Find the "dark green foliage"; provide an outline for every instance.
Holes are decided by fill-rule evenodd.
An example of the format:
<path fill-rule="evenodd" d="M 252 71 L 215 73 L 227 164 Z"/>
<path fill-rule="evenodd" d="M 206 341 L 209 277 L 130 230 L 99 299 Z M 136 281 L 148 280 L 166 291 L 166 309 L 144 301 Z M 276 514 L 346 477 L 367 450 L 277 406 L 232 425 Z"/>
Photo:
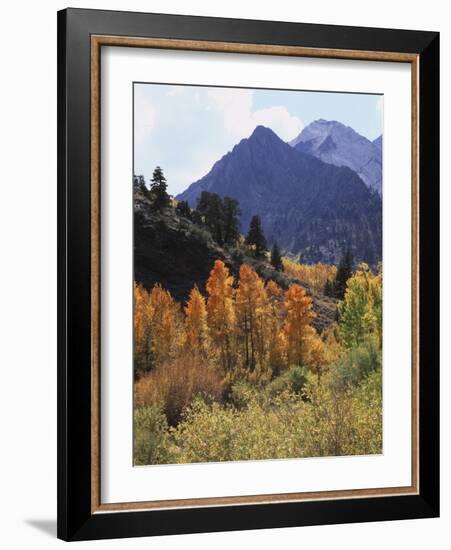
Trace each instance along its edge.
<path fill-rule="evenodd" d="M 213 237 L 219 245 L 234 245 L 240 236 L 239 225 L 240 210 L 238 201 L 226 196 L 222 199 L 218 194 L 203 191 L 198 201 L 196 210 L 203 220 L 204 224 L 208 227 Z"/>
<path fill-rule="evenodd" d="M 235 271 L 239 270 L 239 268 L 242 264 L 244 260 L 244 255 L 241 249 L 233 249 L 231 256 L 234 263 Z"/>
<path fill-rule="evenodd" d="M 158 210 L 160 210 L 165 207 L 169 206 L 170 202 L 170 198 L 167 192 L 167 183 L 162 170 L 158 165 L 154 171 L 152 177 L 150 191 L 153 202 L 153 207 Z"/>
<path fill-rule="evenodd" d="M 333 285 L 329 279 L 327 279 L 327 280 L 324 287 L 324 292 L 325 296 L 332 297 L 333 295 Z"/>
<path fill-rule="evenodd" d="M 271 258 L 270 260 L 273 267 L 278 271 L 284 271 L 281 253 L 279 248 L 277 242 L 274 242 L 271 252 Z"/>
<path fill-rule="evenodd" d="M 342 258 L 338 266 L 335 280 L 333 284 L 333 292 L 335 297 L 342 300 L 344 296 L 346 288 L 346 284 L 348 280 L 352 275 L 353 271 L 353 257 L 349 248 L 348 248 L 345 254 Z"/>
<path fill-rule="evenodd" d="M 221 198 L 216 194 L 203 191 L 198 201 L 197 210 L 202 217 L 205 225 L 207 226 L 216 242 L 221 245 L 224 245 L 223 232 L 223 223 L 222 219 L 223 215 L 223 206 Z"/>
<path fill-rule="evenodd" d="M 191 211 L 191 221 L 197 225 L 203 225 L 203 220 L 201 214 L 195 209 Z"/>
<path fill-rule="evenodd" d="M 145 183 L 145 180 L 143 175 L 135 175 L 133 176 L 133 180 L 134 188 L 135 188 L 140 191 L 144 194 L 144 196 L 148 197 L 149 193 L 149 192 Z"/>
<path fill-rule="evenodd" d="M 223 216 L 224 238 L 225 244 L 234 245 L 238 240 L 240 236 L 240 231 L 239 218 L 241 214 L 238 201 L 227 196 L 223 197 Z"/>
<path fill-rule="evenodd" d="M 192 218 L 191 214 L 191 210 L 187 201 L 179 201 L 177 204 L 176 209 L 177 213 L 181 216 L 186 217 L 184 218 L 190 219 Z"/>
<path fill-rule="evenodd" d="M 133 176 L 133 185 L 142 192 L 146 196 L 147 196 L 148 190 L 146 186 L 146 183 L 143 175 L 138 175 L 140 176 Z"/>
<path fill-rule="evenodd" d="M 246 238 L 246 244 L 254 247 L 254 253 L 256 257 L 264 255 L 267 250 L 267 246 L 266 239 L 263 232 L 260 216 L 254 215 L 251 220 L 248 234 Z"/>

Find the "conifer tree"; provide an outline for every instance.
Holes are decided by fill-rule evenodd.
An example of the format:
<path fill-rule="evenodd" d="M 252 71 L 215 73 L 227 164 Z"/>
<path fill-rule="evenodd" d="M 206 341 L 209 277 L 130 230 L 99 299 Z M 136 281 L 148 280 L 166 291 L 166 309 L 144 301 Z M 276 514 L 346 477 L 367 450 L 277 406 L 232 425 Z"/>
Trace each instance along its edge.
<path fill-rule="evenodd" d="M 179 201 L 176 206 L 176 210 L 179 215 L 188 219 L 192 219 L 191 212 L 191 210 L 187 201 Z"/>
<path fill-rule="evenodd" d="M 138 189 L 146 196 L 148 196 L 148 190 L 146 186 L 144 176 L 142 175 L 135 176 L 133 178 L 134 186 Z"/>
<path fill-rule="evenodd" d="M 251 220 L 248 234 L 246 238 L 246 242 L 249 246 L 254 247 L 254 252 L 256 257 L 262 256 L 267 250 L 267 246 L 266 239 L 263 232 L 260 216 L 254 215 Z"/>
<path fill-rule="evenodd" d="M 272 370 L 273 376 L 277 376 L 286 365 L 286 341 L 285 334 L 282 328 L 284 312 L 284 292 L 274 281 L 270 280 L 266 286 L 268 300 L 267 317 L 267 322 L 266 326 L 267 330 L 267 338 L 269 349 L 269 365 Z"/>
<path fill-rule="evenodd" d="M 206 226 L 207 226 L 216 242 L 222 246 L 224 243 L 224 234 L 223 211 L 223 204 L 221 198 L 215 193 L 211 193 L 203 190 L 198 200 L 197 211 L 202 217 Z"/>
<path fill-rule="evenodd" d="M 344 296 L 348 279 L 352 276 L 353 257 L 349 248 L 348 248 L 345 254 L 342 258 L 338 266 L 336 275 L 334 283 L 334 293 L 337 298 L 341 300 Z"/>
<path fill-rule="evenodd" d="M 157 166 L 154 171 L 152 177 L 150 191 L 153 198 L 153 206 L 159 210 L 170 205 L 170 198 L 167 192 L 167 182 L 162 170 L 161 167 Z"/>
<path fill-rule="evenodd" d="M 324 286 L 324 294 L 329 297 L 331 297 L 333 292 L 332 285 L 332 284 L 328 278 Z"/>
<path fill-rule="evenodd" d="M 279 248 L 277 242 L 274 242 L 271 252 L 271 260 L 270 258 L 271 263 L 275 270 L 280 271 L 284 271 L 284 270 L 281 253 Z"/>
<path fill-rule="evenodd" d="M 241 213 L 239 207 L 238 201 L 227 196 L 225 196 L 222 202 L 223 210 L 222 214 L 223 222 L 223 232 L 225 244 L 231 245 L 235 245 L 240 236 L 240 230 L 239 217 Z"/>

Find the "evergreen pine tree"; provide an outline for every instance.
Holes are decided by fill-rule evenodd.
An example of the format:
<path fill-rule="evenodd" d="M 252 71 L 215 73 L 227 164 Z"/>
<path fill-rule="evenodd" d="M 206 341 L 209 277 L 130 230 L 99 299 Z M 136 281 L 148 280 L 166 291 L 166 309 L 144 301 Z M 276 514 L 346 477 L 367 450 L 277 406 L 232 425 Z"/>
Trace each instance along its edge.
<path fill-rule="evenodd" d="M 170 198 L 167 192 L 167 183 L 162 170 L 158 165 L 154 171 L 152 177 L 150 191 L 153 198 L 153 204 L 156 209 L 161 209 L 170 205 Z"/>
<path fill-rule="evenodd" d="M 328 279 L 327 278 L 324 288 L 324 292 L 325 296 L 331 297 L 333 293 L 332 284 L 330 280 Z"/>
<path fill-rule="evenodd" d="M 343 299 L 345 293 L 347 281 L 352 275 L 353 258 L 349 247 L 345 254 L 342 258 L 338 266 L 333 288 L 334 293 L 335 297 L 341 300 Z"/>
<path fill-rule="evenodd" d="M 238 201 L 227 196 L 225 196 L 222 201 L 223 209 L 223 232 L 225 244 L 231 245 L 235 245 L 240 236 L 240 230 L 239 217 L 241 213 L 239 207 Z"/>
<path fill-rule="evenodd" d="M 176 206 L 176 210 L 179 215 L 184 217 L 188 219 L 191 219 L 191 210 L 187 201 L 179 201 Z"/>
<path fill-rule="evenodd" d="M 282 271 L 284 270 L 281 253 L 279 248 L 277 242 L 274 242 L 271 252 L 271 258 L 270 260 L 273 267 L 278 271 Z"/>
<path fill-rule="evenodd" d="M 148 196 L 148 190 L 146 186 L 144 176 L 142 175 L 136 175 L 133 177 L 134 187 L 138 189 L 146 196 Z"/>
<path fill-rule="evenodd" d="M 217 194 L 204 191 L 203 190 L 198 200 L 197 211 L 203 218 L 205 224 L 218 244 L 223 245 L 224 243 L 223 205 L 221 198 Z"/>
<path fill-rule="evenodd" d="M 251 220 L 248 234 L 246 238 L 246 243 L 250 246 L 254 246 L 255 254 L 256 257 L 261 256 L 267 251 L 267 245 L 266 241 L 261 224 L 260 216 L 254 215 Z"/>

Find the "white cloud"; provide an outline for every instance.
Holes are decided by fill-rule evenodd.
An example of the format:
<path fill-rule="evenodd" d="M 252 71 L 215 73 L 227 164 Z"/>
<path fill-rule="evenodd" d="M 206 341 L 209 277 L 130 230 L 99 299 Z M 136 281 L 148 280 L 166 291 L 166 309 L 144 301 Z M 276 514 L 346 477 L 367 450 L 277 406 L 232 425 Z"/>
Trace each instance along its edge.
<path fill-rule="evenodd" d="M 156 123 L 156 111 L 150 99 L 146 96 L 144 91 L 140 91 L 139 87 L 135 89 L 134 106 L 134 133 L 135 143 L 138 145 L 144 142 L 154 128 Z"/>
<path fill-rule="evenodd" d="M 256 111 L 253 113 L 252 117 L 255 122 L 255 125 L 262 125 L 270 128 L 282 139 L 286 141 L 290 141 L 299 135 L 303 128 L 303 122 L 297 117 L 290 114 L 285 106 L 276 106 Z"/>
<path fill-rule="evenodd" d="M 207 97 L 210 101 L 210 106 L 222 114 L 226 132 L 236 141 L 244 137 L 247 137 L 252 130 L 251 114 L 252 100 L 252 90 L 215 88 L 207 89 Z"/>
<path fill-rule="evenodd" d="M 236 141 L 249 136 L 257 125 L 263 125 L 269 127 L 282 139 L 287 141 L 292 139 L 298 135 L 303 128 L 303 123 L 299 118 L 290 114 L 286 107 L 282 106 L 275 106 L 252 112 L 252 105 L 253 91 L 245 89 L 227 89 L 215 88 L 207 90 L 207 97 L 210 103 L 206 108 L 212 108 L 218 111 L 222 114 L 226 132 Z"/>

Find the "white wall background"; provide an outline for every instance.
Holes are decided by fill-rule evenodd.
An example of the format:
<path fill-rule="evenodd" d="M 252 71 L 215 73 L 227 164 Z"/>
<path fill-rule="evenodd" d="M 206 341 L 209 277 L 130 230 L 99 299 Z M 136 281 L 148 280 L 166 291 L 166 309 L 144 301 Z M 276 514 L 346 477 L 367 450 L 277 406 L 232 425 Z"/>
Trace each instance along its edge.
<path fill-rule="evenodd" d="M 1 444 L 0 463 L 0 539 L 3 548 L 52 548 L 63 543 L 55 539 L 56 533 L 56 11 L 67 6 L 64 2 L 53 0 L 38 3 L 27 1 L 5 4 L 2 9 L 0 111 L 0 258 L 0 366 L 1 370 L 0 399 Z M 412 0 L 408 3 L 383 0 L 370 4 L 357 0 L 311 2 L 230 0 L 218 3 L 205 0 L 104 1 L 71 0 L 71 7 L 82 7 L 321 23 L 435 30 L 441 32 L 442 208 L 442 330 L 442 519 L 427 520 L 196 535 L 84 543 L 83 547 L 143 548 L 151 543 L 155 549 L 260 548 L 315 548 L 377 549 L 404 546 L 411 550 L 448 547 L 451 531 L 450 421 L 451 401 L 449 397 L 451 352 L 449 335 L 451 329 L 449 275 L 451 268 L 450 163 L 451 27 L 446 3 L 441 0 Z"/>

